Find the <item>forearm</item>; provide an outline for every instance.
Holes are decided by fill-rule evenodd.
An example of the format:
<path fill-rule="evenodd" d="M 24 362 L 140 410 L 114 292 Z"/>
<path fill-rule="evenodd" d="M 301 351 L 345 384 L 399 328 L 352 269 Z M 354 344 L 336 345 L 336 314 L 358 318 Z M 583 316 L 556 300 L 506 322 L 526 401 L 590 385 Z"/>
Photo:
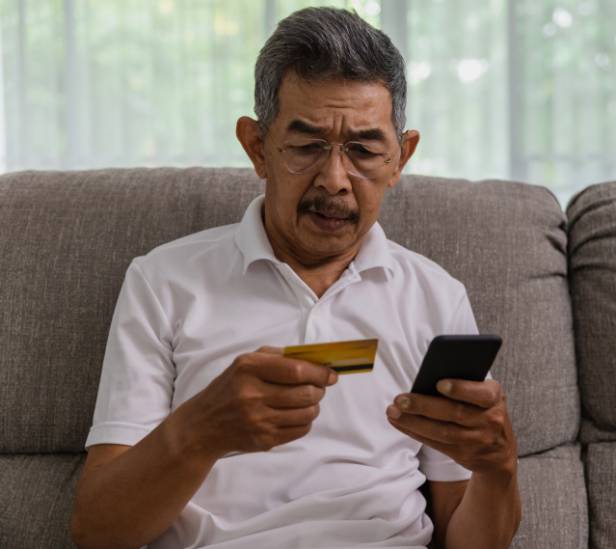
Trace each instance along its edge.
<path fill-rule="evenodd" d="M 509 471 L 496 474 L 482 474 L 474 473 L 471 478 L 461 501 L 452 516 L 447 527 L 445 549 L 465 549 L 469 547 L 476 549 L 504 549 L 508 547 L 518 527 L 521 517 L 521 505 L 517 483 L 517 466 L 513 465 Z"/>
<path fill-rule="evenodd" d="M 73 536 L 78 546 L 83 549 L 109 548 L 122 549 L 137 548 L 150 542 L 161 534 L 170 526 L 205 479 L 217 459 L 215 455 L 193 455 L 184 446 L 185 442 L 179 434 L 181 419 L 176 412 L 136 445 L 99 469 L 85 484 L 80 484 L 77 490 L 73 523 Z"/>

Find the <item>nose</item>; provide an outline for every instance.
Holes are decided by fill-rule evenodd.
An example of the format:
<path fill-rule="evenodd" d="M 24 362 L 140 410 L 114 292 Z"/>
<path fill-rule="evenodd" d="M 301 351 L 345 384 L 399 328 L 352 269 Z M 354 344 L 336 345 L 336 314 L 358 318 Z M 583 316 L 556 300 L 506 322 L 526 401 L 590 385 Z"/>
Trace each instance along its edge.
<path fill-rule="evenodd" d="M 324 188 L 330 195 L 345 194 L 351 191 L 351 184 L 345 164 L 343 145 L 338 143 L 333 143 L 332 147 L 326 160 L 320 169 L 315 179 L 315 186 Z"/>

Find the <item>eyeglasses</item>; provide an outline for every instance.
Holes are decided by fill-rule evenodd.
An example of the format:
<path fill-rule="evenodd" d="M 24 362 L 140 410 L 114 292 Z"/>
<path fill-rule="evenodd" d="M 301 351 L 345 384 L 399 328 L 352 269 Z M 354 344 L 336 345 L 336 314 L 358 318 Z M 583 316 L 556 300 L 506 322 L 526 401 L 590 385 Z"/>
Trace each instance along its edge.
<path fill-rule="evenodd" d="M 317 171 L 324 165 L 334 147 L 338 146 L 341 154 L 343 164 L 348 174 L 363 178 L 370 179 L 377 177 L 383 168 L 391 163 L 392 159 L 386 152 L 374 145 L 356 141 L 349 141 L 345 143 L 331 143 L 322 139 L 294 139 L 277 148 L 282 156 L 287 170 L 293 174 L 301 174 L 311 171 Z"/>

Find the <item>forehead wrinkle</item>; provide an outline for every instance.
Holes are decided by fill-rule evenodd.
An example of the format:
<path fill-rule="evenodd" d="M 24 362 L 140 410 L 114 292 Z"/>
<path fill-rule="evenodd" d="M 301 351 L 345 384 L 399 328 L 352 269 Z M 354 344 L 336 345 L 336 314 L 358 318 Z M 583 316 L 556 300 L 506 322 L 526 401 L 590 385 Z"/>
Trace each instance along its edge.
<path fill-rule="evenodd" d="M 343 130 L 343 135 L 350 140 L 355 139 L 377 141 L 386 141 L 385 133 L 379 128 L 353 129 L 344 124 L 347 128 Z M 322 136 L 327 134 L 329 129 L 325 127 L 313 125 L 300 119 L 296 118 L 291 121 L 287 126 L 286 132 L 291 132 L 307 134 L 313 136 Z"/>
<path fill-rule="evenodd" d="M 305 80 L 291 70 L 282 80 L 279 96 L 279 112 L 287 122 L 283 122 L 281 131 L 286 134 L 290 133 L 327 139 L 362 140 L 382 142 L 389 142 L 390 138 L 389 126 L 392 122 L 391 113 L 391 94 L 382 82 L 359 82 L 342 79 L 328 80 Z"/>
<path fill-rule="evenodd" d="M 313 125 L 304 121 L 300 119 L 296 118 L 291 121 L 287 126 L 287 131 L 301 133 L 305 133 L 311 135 L 321 135 L 327 133 L 327 128 Z"/>
<path fill-rule="evenodd" d="M 355 139 L 377 141 L 386 141 L 386 137 L 384 132 L 379 128 L 368 128 L 370 129 L 357 130 L 349 129 L 345 134 L 351 139 Z"/>

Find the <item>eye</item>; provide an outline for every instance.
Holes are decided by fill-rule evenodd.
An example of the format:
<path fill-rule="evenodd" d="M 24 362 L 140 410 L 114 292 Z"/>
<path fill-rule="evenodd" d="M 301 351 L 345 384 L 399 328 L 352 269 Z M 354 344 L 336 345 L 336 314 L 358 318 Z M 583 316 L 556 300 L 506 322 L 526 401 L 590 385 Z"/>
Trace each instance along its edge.
<path fill-rule="evenodd" d="M 288 147 L 289 151 L 295 155 L 302 156 L 306 156 L 313 155 L 321 153 L 324 149 L 323 143 L 317 142 L 307 142 L 309 143 L 293 144 L 289 144 Z"/>
<path fill-rule="evenodd" d="M 350 154 L 355 157 L 360 158 L 372 158 L 380 155 L 380 153 L 359 142 L 348 142 L 347 145 L 347 149 Z"/>

